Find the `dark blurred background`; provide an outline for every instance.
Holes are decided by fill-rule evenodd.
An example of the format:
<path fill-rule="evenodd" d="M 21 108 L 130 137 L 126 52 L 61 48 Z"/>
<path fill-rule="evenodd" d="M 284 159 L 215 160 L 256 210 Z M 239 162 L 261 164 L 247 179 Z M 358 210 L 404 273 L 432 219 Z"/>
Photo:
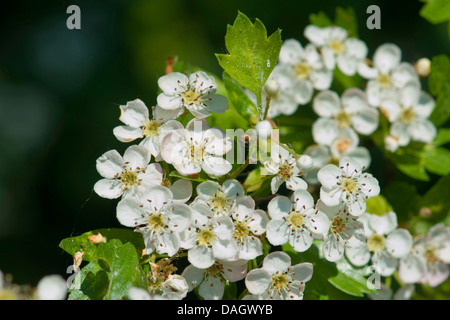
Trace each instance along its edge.
<path fill-rule="evenodd" d="M 129 1 L 49 1 L 12 1 L 1 9 L 0 18 L 0 271 L 13 274 L 15 283 L 35 285 L 40 278 L 51 273 L 59 273 L 67 278 L 66 269 L 72 262 L 72 258 L 57 247 L 61 239 L 98 228 L 119 226 L 115 217 L 116 202 L 101 198 L 93 192 L 93 185 L 100 178 L 95 168 L 95 160 L 105 151 L 116 148 L 121 154 L 127 146 L 115 140 L 112 131 L 119 123 L 119 105 L 139 97 L 149 106 L 154 105 L 156 100 L 157 80 L 164 72 L 166 58 L 177 54 L 182 60 L 219 74 L 221 70 L 213 54 L 225 52 L 224 38 L 227 24 L 232 24 L 239 10 L 251 18 L 260 18 L 270 33 L 280 27 L 283 39 L 296 38 L 304 43 L 303 30 L 309 21 L 309 14 L 323 11 L 333 18 L 336 6 L 353 6 L 358 16 L 360 37 L 369 45 L 370 57 L 378 45 L 387 42 L 394 42 L 402 48 L 404 61 L 413 61 L 423 56 L 429 57 L 450 51 L 445 25 L 432 25 L 418 15 L 423 3 L 418 1 L 327 1 L 323 0 L 309 1 L 228 0 L 224 1 L 201 0 Z M 381 9 L 381 30 L 367 30 L 366 25 L 366 7 L 376 3 Z M 75 4 L 81 8 L 81 30 L 67 30 L 67 6 Z"/>

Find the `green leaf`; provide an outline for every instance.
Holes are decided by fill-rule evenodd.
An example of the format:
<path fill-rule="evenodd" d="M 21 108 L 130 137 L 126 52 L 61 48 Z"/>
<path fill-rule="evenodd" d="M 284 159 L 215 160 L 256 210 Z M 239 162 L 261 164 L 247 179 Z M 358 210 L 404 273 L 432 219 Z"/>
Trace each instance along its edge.
<path fill-rule="evenodd" d="M 192 181 L 201 182 L 208 180 L 208 178 L 200 175 L 198 175 L 184 176 L 180 174 L 176 171 L 171 171 L 173 172 L 170 172 L 169 176 L 179 178 L 188 180 Z"/>
<path fill-rule="evenodd" d="M 447 175 L 450 171 L 450 151 L 446 149 L 439 147 L 430 147 L 424 149 L 423 156 L 423 162 L 426 169 L 431 172 L 440 175 Z"/>
<path fill-rule="evenodd" d="M 426 19 L 430 22 L 436 24 L 444 22 L 450 20 L 450 0 L 428 0 L 426 4 L 424 5 L 420 11 L 420 15 Z"/>
<path fill-rule="evenodd" d="M 430 189 L 425 194 L 422 199 L 421 207 L 430 209 L 432 213 L 431 219 L 438 221 L 442 219 L 448 215 L 450 211 L 450 198 L 448 195 L 448 190 L 450 190 L 450 175 L 448 175 L 443 177 Z"/>
<path fill-rule="evenodd" d="M 405 182 L 399 181 L 395 181 L 382 189 L 382 193 L 388 202 L 393 207 L 393 211 L 398 215 L 399 221 L 407 221 L 411 218 L 415 216 L 419 210 L 419 203 L 421 199 L 414 185 Z"/>
<path fill-rule="evenodd" d="M 244 91 L 244 89 L 232 78 L 225 72 L 223 72 L 223 82 L 227 91 L 228 100 L 229 104 L 233 106 L 237 113 L 246 119 L 248 119 L 251 124 L 254 125 L 259 122 L 259 114 L 257 108 Z"/>
<path fill-rule="evenodd" d="M 237 286 L 235 282 L 230 282 L 227 284 L 225 284 L 224 294 L 222 300 L 236 300 L 237 298 Z"/>
<path fill-rule="evenodd" d="M 367 205 L 366 211 L 372 214 L 379 215 L 383 215 L 393 210 L 391 206 L 387 201 L 385 197 L 381 195 L 378 195 L 378 196 L 370 198 L 366 200 L 366 207 Z"/>
<path fill-rule="evenodd" d="M 411 145 L 407 147 L 398 149 L 396 154 L 390 155 L 391 159 L 395 164 L 397 168 L 405 174 L 415 179 L 423 181 L 429 181 L 429 177 L 425 169 L 421 156 L 421 150 L 418 151 L 413 149 Z"/>
<path fill-rule="evenodd" d="M 83 260 L 87 261 L 91 261 L 95 254 L 98 245 L 92 243 L 88 240 L 88 236 L 101 234 L 108 241 L 113 239 L 117 239 L 124 243 L 131 243 L 137 250 L 141 251 L 145 248 L 145 244 L 143 240 L 142 234 L 129 229 L 108 228 L 104 229 L 99 229 L 87 232 L 79 236 L 67 238 L 62 240 L 59 246 L 68 253 L 73 256 L 76 252 L 80 251 L 84 251 L 85 253 Z"/>
<path fill-rule="evenodd" d="M 275 31 L 271 36 L 267 37 L 266 29 L 262 22 L 257 18 L 253 24 L 245 14 L 239 12 L 233 26 L 228 25 L 225 40 L 226 46 L 229 54 L 216 54 L 219 63 L 225 71 L 239 83 L 254 93 L 257 97 L 259 112 L 262 113 L 262 106 L 261 95 L 264 84 L 275 66 L 277 62 L 282 43 L 280 30 Z"/>
<path fill-rule="evenodd" d="M 433 141 L 433 144 L 437 146 L 440 146 L 445 144 L 450 143 L 450 129 L 448 128 L 442 128 L 440 129 L 439 129 L 435 138 Z"/>
<path fill-rule="evenodd" d="M 318 12 L 320 13 L 314 14 L 314 13 L 309 15 L 309 19 L 311 24 L 315 25 L 322 28 L 325 27 L 331 26 L 333 23 L 329 17 L 322 11 Z"/>
<path fill-rule="evenodd" d="M 79 271 L 75 277 L 69 290 L 68 300 L 101 300 L 106 295 L 109 282 L 108 277 L 106 273 L 99 264 L 97 260 L 93 260 Z"/>
<path fill-rule="evenodd" d="M 99 244 L 95 254 L 96 258 L 105 262 L 108 265 L 104 268 L 108 274 L 109 278 L 109 287 L 104 299 L 111 300 L 120 300 L 127 296 L 127 293 L 130 287 L 135 286 L 141 287 L 145 285 L 145 280 L 143 272 L 140 268 L 138 255 L 134 247 L 131 243 L 122 244 L 120 240 L 114 239 L 106 243 L 101 243 Z"/>
<path fill-rule="evenodd" d="M 434 56 L 431 62 L 431 71 L 428 82 L 428 86 L 430 93 L 437 97 L 435 107 L 429 119 L 437 126 L 440 126 L 446 122 L 450 117 L 450 58 L 446 55 Z"/>
<path fill-rule="evenodd" d="M 357 19 L 355 11 L 352 7 L 349 7 L 345 9 L 341 7 L 337 7 L 336 9 L 335 18 L 335 24 L 347 30 L 349 38 L 350 37 L 358 37 L 358 26 Z"/>
<path fill-rule="evenodd" d="M 368 281 L 367 277 L 368 272 L 366 267 L 356 268 L 351 265 L 344 256 L 344 258 L 337 262 L 336 265 L 339 272 L 336 276 L 329 278 L 329 282 L 333 284 L 337 288 L 342 291 L 350 295 L 358 297 L 363 297 L 365 293 L 374 293 L 377 291 L 368 287 Z"/>

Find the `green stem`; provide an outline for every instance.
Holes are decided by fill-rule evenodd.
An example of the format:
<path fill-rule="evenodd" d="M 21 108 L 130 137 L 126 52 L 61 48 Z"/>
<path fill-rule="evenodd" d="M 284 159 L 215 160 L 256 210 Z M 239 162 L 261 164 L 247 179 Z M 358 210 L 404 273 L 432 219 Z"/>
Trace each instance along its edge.
<path fill-rule="evenodd" d="M 267 119 L 268 113 L 269 107 L 270 109 L 270 103 L 271 99 L 272 98 L 268 97 L 266 99 L 266 106 L 265 108 L 263 120 Z"/>

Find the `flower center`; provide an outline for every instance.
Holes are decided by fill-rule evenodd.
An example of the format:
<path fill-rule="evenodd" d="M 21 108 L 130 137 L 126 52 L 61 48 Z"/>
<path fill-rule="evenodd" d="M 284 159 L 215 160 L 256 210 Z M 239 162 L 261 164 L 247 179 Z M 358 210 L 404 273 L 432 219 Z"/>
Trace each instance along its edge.
<path fill-rule="evenodd" d="M 415 116 L 414 112 L 412 108 L 413 107 L 408 107 L 410 108 L 402 108 L 401 114 L 400 117 L 401 121 L 405 123 L 405 124 L 409 124 L 414 121 Z"/>
<path fill-rule="evenodd" d="M 439 261 L 439 259 L 436 255 L 435 252 L 435 248 L 429 247 L 427 247 L 425 252 L 424 254 L 425 258 L 428 263 L 434 263 Z"/>
<path fill-rule="evenodd" d="M 348 195 L 355 193 L 357 190 L 358 184 L 357 186 L 357 181 L 355 178 L 345 177 L 341 182 L 341 187 L 346 193 Z"/>
<path fill-rule="evenodd" d="M 144 134 L 146 137 L 150 136 L 150 137 L 159 135 L 160 127 L 160 123 L 159 123 L 155 120 L 148 120 L 143 128 Z"/>
<path fill-rule="evenodd" d="M 349 228 L 346 228 L 346 225 L 344 219 L 341 218 L 343 217 L 337 216 L 333 218 L 331 224 L 331 231 L 336 234 L 343 235 L 344 231 L 345 231 Z"/>
<path fill-rule="evenodd" d="M 208 203 L 211 209 L 212 210 L 217 213 L 222 213 L 227 214 L 229 211 L 231 207 L 231 202 L 225 195 L 222 191 L 218 191 L 210 200 Z"/>
<path fill-rule="evenodd" d="M 344 45 L 341 41 L 333 40 L 329 42 L 329 46 L 333 51 L 336 55 L 340 54 L 345 50 L 345 46 Z"/>
<path fill-rule="evenodd" d="M 164 177 L 163 176 L 161 183 L 161 185 L 168 188 L 171 187 L 172 183 L 171 182 L 168 178 Z"/>
<path fill-rule="evenodd" d="M 206 269 L 206 273 L 210 276 L 214 277 L 215 278 L 219 277 L 223 272 L 223 265 L 217 262 L 210 267 Z"/>
<path fill-rule="evenodd" d="M 374 252 L 378 252 L 384 249 L 385 247 L 385 238 L 382 236 L 378 234 L 374 234 L 367 239 L 367 244 L 369 251 Z"/>
<path fill-rule="evenodd" d="M 189 89 L 182 93 L 182 102 L 186 105 L 191 106 L 196 105 L 201 102 L 202 93 L 196 91 L 195 88 L 193 89 Z"/>
<path fill-rule="evenodd" d="M 391 85 L 391 80 L 389 75 L 385 74 L 380 74 L 376 79 L 381 88 L 385 89 L 390 87 Z"/>
<path fill-rule="evenodd" d="M 290 281 L 290 277 L 287 274 L 283 273 L 281 274 L 274 274 L 272 277 L 272 287 L 276 289 L 277 291 L 281 291 L 285 289 L 289 286 Z"/>
<path fill-rule="evenodd" d="M 198 234 L 198 245 L 203 246 L 211 246 L 213 241 L 215 240 L 215 236 L 213 232 L 211 230 L 207 229 L 202 229 Z"/>
<path fill-rule="evenodd" d="M 304 62 L 301 62 L 294 67 L 294 71 L 297 77 L 301 79 L 307 79 L 309 76 L 312 69 L 308 64 Z"/>
<path fill-rule="evenodd" d="M 203 163 L 203 155 L 205 148 L 205 147 L 197 145 L 198 144 L 193 144 L 189 146 L 188 151 L 188 156 L 192 159 L 190 160 L 194 163 L 200 164 Z"/>
<path fill-rule="evenodd" d="M 244 221 L 235 221 L 235 230 L 233 234 L 233 238 L 240 241 L 247 239 L 250 233 L 250 230 L 246 222 Z"/>
<path fill-rule="evenodd" d="M 304 225 L 304 221 L 303 216 L 301 213 L 297 212 L 294 211 L 293 213 L 292 211 L 286 219 L 286 221 L 292 229 L 293 230 L 300 228 L 302 228 Z"/>
<path fill-rule="evenodd" d="M 292 173 L 293 165 L 290 164 L 286 162 L 279 165 L 278 176 L 284 180 L 288 180 L 292 175 Z"/>
<path fill-rule="evenodd" d="M 126 189 L 138 183 L 138 172 L 136 171 L 130 171 L 126 169 L 125 169 L 122 171 L 121 180 L 123 184 Z"/>
<path fill-rule="evenodd" d="M 158 214 L 151 214 L 148 220 L 148 225 L 151 230 L 158 231 L 164 229 L 165 227 L 164 219 L 162 214 L 158 213 Z"/>
<path fill-rule="evenodd" d="M 343 139 L 338 140 L 335 145 L 339 153 L 342 153 L 346 151 L 350 145 L 350 141 L 347 139 L 343 138 Z"/>
<path fill-rule="evenodd" d="M 341 128 L 345 128 L 350 126 L 351 124 L 351 115 L 342 110 L 335 116 L 335 119 L 338 123 L 338 127 Z"/>

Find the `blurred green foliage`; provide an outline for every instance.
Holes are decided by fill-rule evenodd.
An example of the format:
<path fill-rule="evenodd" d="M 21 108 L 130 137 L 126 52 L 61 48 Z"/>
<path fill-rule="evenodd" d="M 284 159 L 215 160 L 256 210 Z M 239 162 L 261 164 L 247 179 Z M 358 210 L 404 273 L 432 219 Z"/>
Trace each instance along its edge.
<path fill-rule="evenodd" d="M 369 30 L 365 27 L 367 2 L 354 0 L 340 2 L 341 10 L 336 11 L 337 2 L 329 0 L 306 2 L 287 0 L 283 2 L 266 0 L 236 1 L 179 0 L 157 1 L 134 0 L 130 1 L 74 1 L 81 8 L 82 30 L 66 29 L 67 2 L 12 2 L 0 14 L 0 165 L 0 270 L 14 275 L 14 282 L 34 284 L 45 275 L 56 272 L 68 278 L 65 272 L 73 260 L 57 246 L 62 238 L 79 235 L 89 230 L 119 227 L 115 214 L 116 203 L 99 197 L 93 193 L 93 185 L 99 178 L 95 168 L 95 159 L 109 149 L 124 150 L 126 146 L 115 139 L 111 130 L 119 124 L 119 105 L 139 97 L 149 106 L 156 104 L 157 80 L 164 72 L 167 58 L 172 55 L 214 73 L 220 80 L 222 72 L 214 53 L 227 53 L 224 39 L 227 24 L 232 24 L 238 11 L 242 11 L 253 21 L 257 18 L 263 21 L 269 32 L 280 28 L 282 40 L 293 38 L 305 42 L 302 32 L 310 20 L 324 15 L 344 22 L 352 10 L 357 15 L 359 29 L 349 25 L 369 46 L 369 56 L 381 43 L 394 42 L 402 48 L 404 60 L 411 61 L 450 52 L 446 24 L 434 25 L 419 15 L 424 4 L 418 1 L 404 3 L 385 0 L 375 2 L 381 9 L 381 30 Z M 379 180 L 385 197 L 402 218 L 417 216 L 422 204 L 437 203 L 439 187 L 432 187 L 440 177 L 430 172 L 428 181 L 418 181 L 393 169 L 392 163 L 383 161 L 383 156 L 375 146 L 367 145 L 373 158 L 372 172 Z M 285 135 L 296 136 L 300 122 L 289 126 L 287 117 L 281 117 L 274 122 L 288 125 Z M 423 224 L 438 218 L 419 215 L 415 228 L 419 230 Z M 404 196 L 391 196 L 399 190 L 416 200 L 404 207 Z M 437 215 L 444 220 L 448 214 L 448 203 L 444 203 Z M 307 146 L 300 142 L 293 146 L 300 151 Z M 310 140 L 310 131 L 299 134 Z M 441 186 L 448 181 L 448 176 L 440 179 Z M 299 112 L 309 116 L 308 112 L 299 108 Z M 236 124 L 243 120 L 236 114 Z M 103 280 L 104 274 L 92 279 Z"/>

